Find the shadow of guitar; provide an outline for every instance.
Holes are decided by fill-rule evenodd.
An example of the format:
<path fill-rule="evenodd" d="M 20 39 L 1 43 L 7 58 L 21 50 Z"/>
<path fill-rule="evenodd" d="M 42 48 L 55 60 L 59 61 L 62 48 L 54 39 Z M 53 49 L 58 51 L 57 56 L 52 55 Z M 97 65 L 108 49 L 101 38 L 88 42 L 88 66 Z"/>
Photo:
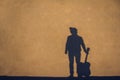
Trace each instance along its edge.
<path fill-rule="evenodd" d="M 78 68 L 78 77 L 89 77 L 91 73 L 90 68 L 90 64 L 91 63 L 87 62 L 88 55 L 90 50 L 90 48 L 87 48 L 87 53 L 85 59 L 85 60 L 82 64 L 82 62 L 79 63 Z"/>

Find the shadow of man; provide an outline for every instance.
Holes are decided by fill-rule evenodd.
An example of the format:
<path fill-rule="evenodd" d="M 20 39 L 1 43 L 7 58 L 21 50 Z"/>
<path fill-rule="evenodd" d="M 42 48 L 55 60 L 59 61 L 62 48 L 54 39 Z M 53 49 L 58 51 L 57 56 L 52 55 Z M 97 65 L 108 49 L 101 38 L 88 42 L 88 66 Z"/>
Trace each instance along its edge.
<path fill-rule="evenodd" d="M 68 52 L 69 62 L 70 76 L 68 77 L 73 77 L 74 71 L 74 65 L 73 67 L 74 62 L 74 58 L 75 58 L 77 66 L 77 69 L 78 69 L 79 65 L 81 57 L 81 46 L 86 54 L 87 54 L 87 51 L 83 40 L 82 37 L 80 37 L 77 33 L 77 29 L 73 27 L 70 27 L 70 29 L 71 35 L 67 37 L 66 47 L 65 50 L 65 54 L 67 54 Z M 78 73 L 80 72 L 78 70 L 77 70 L 78 77 L 80 75 Z"/>

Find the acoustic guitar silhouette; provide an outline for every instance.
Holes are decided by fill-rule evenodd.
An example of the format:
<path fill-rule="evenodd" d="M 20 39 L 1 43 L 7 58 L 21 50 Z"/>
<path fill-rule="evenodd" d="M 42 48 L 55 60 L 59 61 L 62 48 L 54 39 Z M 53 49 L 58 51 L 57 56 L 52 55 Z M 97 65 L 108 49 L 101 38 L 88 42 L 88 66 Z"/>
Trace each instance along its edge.
<path fill-rule="evenodd" d="M 87 62 L 88 55 L 90 50 L 90 48 L 87 48 L 87 52 L 84 63 L 80 62 L 78 66 L 78 76 L 80 77 L 84 76 L 85 77 L 89 77 L 91 73 L 90 68 L 90 64 L 91 63 Z"/>

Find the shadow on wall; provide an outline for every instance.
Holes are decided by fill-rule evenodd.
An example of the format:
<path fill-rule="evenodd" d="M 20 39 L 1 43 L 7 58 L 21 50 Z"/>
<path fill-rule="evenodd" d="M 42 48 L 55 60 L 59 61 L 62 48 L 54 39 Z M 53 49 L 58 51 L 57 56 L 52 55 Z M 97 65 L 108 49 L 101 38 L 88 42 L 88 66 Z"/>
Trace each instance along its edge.
<path fill-rule="evenodd" d="M 69 65 L 70 75 L 69 77 L 73 77 L 74 71 L 74 65 L 73 67 L 74 61 L 74 57 L 77 65 L 77 71 L 78 77 L 83 77 L 81 76 L 88 77 L 89 77 L 91 73 L 90 68 L 90 64 L 91 63 L 87 62 L 87 59 L 90 48 L 86 48 L 83 38 L 77 34 L 77 29 L 73 27 L 70 27 L 70 29 L 71 35 L 67 37 L 66 45 L 65 54 L 68 54 L 69 61 Z M 85 62 L 84 63 L 80 62 L 81 58 L 81 47 L 83 49 L 86 54 Z"/>

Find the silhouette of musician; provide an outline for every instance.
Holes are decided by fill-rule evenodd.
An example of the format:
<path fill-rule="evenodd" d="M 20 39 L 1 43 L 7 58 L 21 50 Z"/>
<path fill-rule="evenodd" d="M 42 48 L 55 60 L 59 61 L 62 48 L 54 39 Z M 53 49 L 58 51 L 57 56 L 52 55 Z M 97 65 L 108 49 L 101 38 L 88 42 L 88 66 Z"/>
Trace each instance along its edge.
<path fill-rule="evenodd" d="M 74 61 L 74 57 L 77 65 L 77 69 L 78 68 L 79 62 L 80 64 L 81 52 L 81 46 L 86 54 L 87 54 L 86 48 L 83 40 L 82 37 L 80 37 L 77 33 L 77 29 L 73 27 L 70 27 L 70 29 L 71 35 L 67 37 L 67 39 L 65 53 L 66 55 L 68 52 L 69 62 L 70 76 L 68 77 L 73 77 L 74 71 L 74 65 L 73 67 Z M 77 72 L 77 73 L 79 77 L 78 71 L 78 69 Z"/>

